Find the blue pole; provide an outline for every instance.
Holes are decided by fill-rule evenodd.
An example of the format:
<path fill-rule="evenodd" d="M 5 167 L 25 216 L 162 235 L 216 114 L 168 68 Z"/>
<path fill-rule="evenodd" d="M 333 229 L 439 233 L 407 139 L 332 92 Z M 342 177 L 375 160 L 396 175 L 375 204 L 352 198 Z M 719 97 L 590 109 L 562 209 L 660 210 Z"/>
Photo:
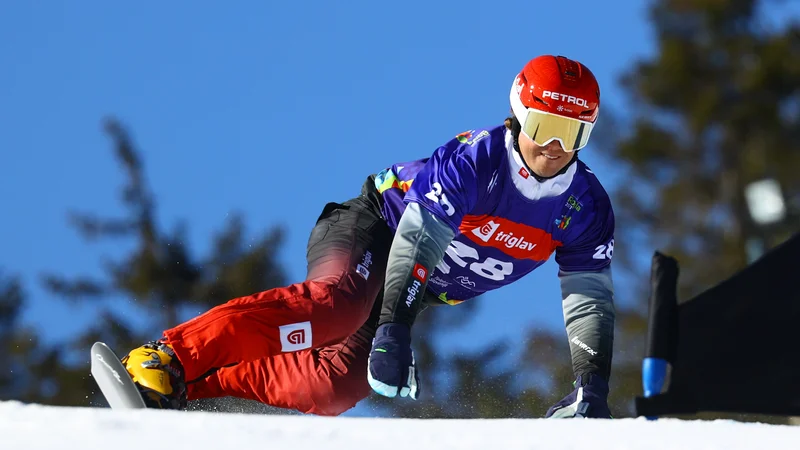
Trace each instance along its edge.
<path fill-rule="evenodd" d="M 661 393 L 666 378 L 668 363 L 665 359 L 649 357 L 643 360 L 642 367 L 642 379 L 644 395 L 647 398 Z M 647 416 L 647 420 L 656 420 L 658 417 Z"/>

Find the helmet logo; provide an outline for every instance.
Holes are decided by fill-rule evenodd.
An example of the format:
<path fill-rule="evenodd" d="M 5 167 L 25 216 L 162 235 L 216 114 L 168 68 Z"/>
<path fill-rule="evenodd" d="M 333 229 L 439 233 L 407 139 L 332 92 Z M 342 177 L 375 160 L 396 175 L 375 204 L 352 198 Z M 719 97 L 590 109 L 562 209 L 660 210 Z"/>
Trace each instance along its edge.
<path fill-rule="evenodd" d="M 577 105 L 585 108 L 589 108 L 587 100 L 580 98 L 556 92 L 545 90 L 542 95 L 543 98 L 551 98 L 554 100 L 558 100 Z"/>

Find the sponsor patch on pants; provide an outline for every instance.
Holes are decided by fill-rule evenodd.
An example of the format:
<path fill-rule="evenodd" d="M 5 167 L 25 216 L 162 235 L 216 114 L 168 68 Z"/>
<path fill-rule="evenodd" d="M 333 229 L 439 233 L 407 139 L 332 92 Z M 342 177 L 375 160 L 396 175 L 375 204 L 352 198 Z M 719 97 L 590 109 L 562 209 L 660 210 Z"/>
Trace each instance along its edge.
<path fill-rule="evenodd" d="M 290 352 L 310 348 L 312 341 L 312 331 L 310 321 L 295 323 L 281 326 L 279 327 L 281 344 L 283 352 Z"/>
<path fill-rule="evenodd" d="M 356 266 L 356 272 L 362 276 L 366 280 L 368 280 L 370 273 L 369 268 L 372 263 L 372 255 L 370 251 L 366 251 L 362 258 L 361 262 Z"/>

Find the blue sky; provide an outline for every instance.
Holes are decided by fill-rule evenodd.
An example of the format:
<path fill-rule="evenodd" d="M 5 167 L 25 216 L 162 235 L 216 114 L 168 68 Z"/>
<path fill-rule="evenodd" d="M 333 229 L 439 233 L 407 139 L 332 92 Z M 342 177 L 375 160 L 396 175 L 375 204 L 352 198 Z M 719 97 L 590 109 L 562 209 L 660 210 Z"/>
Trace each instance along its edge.
<path fill-rule="evenodd" d="M 204 255 L 210 234 L 221 228 L 229 213 L 241 211 L 252 236 L 274 225 L 284 225 L 289 234 L 281 255 L 292 282 L 305 275 L 305 244 L 309 232 L 324 203 L 355 197 L 365 177 L 393 163 L 427 156 L 439 145 L 463 130 L 499 124 L 507 113 L 509 85 L 526 60 L 544 53 L 564 54 L 588 64 L 601 82 L 604 106 L 624 114 L 626 101 L 616 81 L 622 70 L 654 48 L 644 1 L 523 2 L 514 0 L 496 3 L 469 1 L 411 2 L 231 2 L 223 7 L 217 2 L 180 1 L 147 5 L 100 1 L 3 2 L 0 6 L 0 199 L 0 269 L 22 277 L 32 300 L 24 319 L 52 341 L 71 335 L 93 320 L 92 310 L 56 300 L 42 289 L 38 277 L 46 271 L 69 275 L 100 275 L 100 259 L 118 256 L 125 249 L 106 243 L 87 244 L 66 224 L 67 211 L 76 210 L 112 215 L 121 213 L 117 192 L 123 177 L 100 126 L 102 117 L 115 115 L 127 126 L 144 157 L 149 182 L 158 198 L 158 221 L 167 229 L 185 218 L 192 246 Z M 486 303 L 502 302 L 507 308 L 481 308 L 470 331 L 447 340 L 466 349 L 494 338 L 516 339 L 526 327 L 561 327 L 560 291 L 553 262 L 518 283 L 486 296 Z M 590 147 L 581 154 L 610 189 L 616 188 L 615 165 Z"/>
<path fill-rule="evenodd" d="M 185 218 L 193 247 L 203 254 L 209 237 L 233 211 L 243 211 L 251 236 L 280 223 L 289 232 L 281 255 L 292 282 L 305 276 L 305 244 L 309 232 L 324 203 L 354 197 L 365 177 L 395 162 L 428 156 L 437 146 L 466 129 L 499 124 L 509 109 L 507 97 L 512 79 L 527 60 L 543 53 L 563 54 L 584 62 L 598 75 L 606 105 L 623 105 L 615 78 L 634 58 L 647 52 L 652 42 L 641 1 L 622 2 L 613 15 L 600 2 L 574 1 L 559 7 L 557 2 L 504 2 L 501 7 L 482 2 L 239 2 L 223 8 L 209 2 L 177 2 L 154 7 L 88 2 L 9 2 L 0 7 L 0 158 L 3 219 L 0 226 L 0 268 L 22 277 L 31 296 L 25 319 L 52 341 L 79 331 L 93 317 L 92 310 L 57 300 L 40 288 L 39 275 L 44 272 L 99 275 L 101 258 L 113 258 L 125 250 L 114 243 L 85 243 L 66 222 L 67 211 L 78 210 L 114 215 L 122 212 L 117 197 L 122 175 L 99 123 L 107 115 L 116 116 L 129 128 L 143 155 L 148 177 L 158 201 L 158 221 L 168 228 Z M 561 327 L 560 293 L 552 262 L 519 283 L 488 296 L 486 302 L 503 302 L 508 308 L 483 308 L 470 331 L 447 339 L 451 347 L 480 345 L 478 339 L 513 338 L 529 326 Z M 601 174 L 607 162 L 587 148 L 584 158 Z"/>

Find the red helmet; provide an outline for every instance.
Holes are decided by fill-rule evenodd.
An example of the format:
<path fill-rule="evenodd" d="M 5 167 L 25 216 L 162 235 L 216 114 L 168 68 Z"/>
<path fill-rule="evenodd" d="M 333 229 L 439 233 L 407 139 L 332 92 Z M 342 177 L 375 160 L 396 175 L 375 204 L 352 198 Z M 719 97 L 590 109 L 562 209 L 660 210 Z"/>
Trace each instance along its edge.
<path fill-rule="evenodd" d="M 587 67 L 580 63 L 562 56 L 545 55 L 537 57 L 529 61 L 515 79 L 511 89 L 510 100 L 513 113 L 521 125 L 521 131 L 539 145 L 543 146 L 554 140 L 558 140 L 566 151 L 578 150 L 586 145 L 593 126 L 598 117 L 600 98 L 599 86 L 595 77 Z"/>

